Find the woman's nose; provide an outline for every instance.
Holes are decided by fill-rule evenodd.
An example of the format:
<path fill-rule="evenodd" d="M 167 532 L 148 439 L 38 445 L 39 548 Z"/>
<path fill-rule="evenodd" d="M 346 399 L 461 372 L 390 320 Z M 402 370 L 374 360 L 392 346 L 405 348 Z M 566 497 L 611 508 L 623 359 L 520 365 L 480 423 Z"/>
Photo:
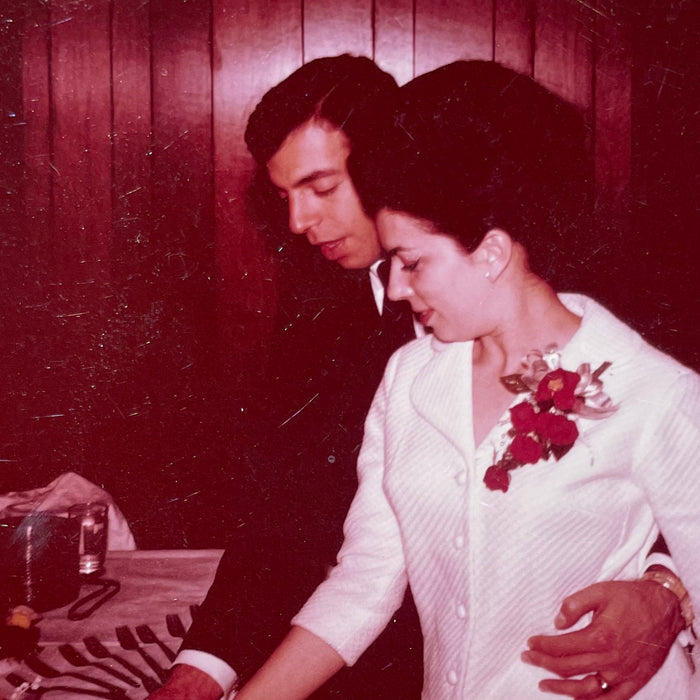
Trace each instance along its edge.
<path fill-rule="evenodd" d="M 297 196 L 290 196 L 288 202 L 289 212 L 288 225 L 291 232 L 297 234 L 306 234 L 309 229 L 318 224 L 319 216 L 318 209 L 303 195 Z"/>
<path fill-rule="evenodd" d="M 406 272 L 403 268 L 403 265 L 399 259 L 394 257 L 391 262 L 390 275 L 386 291 L 387 295 L 391 300 L 396 301 L 409 298 L 412 294 L 412 290 L 408 281 Z"/>

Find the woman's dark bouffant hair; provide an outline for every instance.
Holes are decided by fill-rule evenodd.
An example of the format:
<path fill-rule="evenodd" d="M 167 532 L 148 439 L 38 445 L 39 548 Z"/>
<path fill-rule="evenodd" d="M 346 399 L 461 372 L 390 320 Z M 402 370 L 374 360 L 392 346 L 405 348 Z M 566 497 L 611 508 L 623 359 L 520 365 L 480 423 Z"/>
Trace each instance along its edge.
<path fill-rule="evenodd" d="M 592 163 L 586 149 L 586 128 L 581 114 L 571 105 L 552 94 L 529 78 L 490 61 L 458 61 L 421 76 L 401 88 L 398 107 L 382 138 L 367 148 L 353 150 L 347 165 L 367 213 L 372 216 L 384 208 L 406 213 L 429 222 L 439 231 L 455 237 L 468 252 L 475 249 L 489 229 L 499 226 L 525 245 L 533 270 L 552 281 L 553 254 L 572 250 L 586 235 L 585 215 L 591 204 Z"/>

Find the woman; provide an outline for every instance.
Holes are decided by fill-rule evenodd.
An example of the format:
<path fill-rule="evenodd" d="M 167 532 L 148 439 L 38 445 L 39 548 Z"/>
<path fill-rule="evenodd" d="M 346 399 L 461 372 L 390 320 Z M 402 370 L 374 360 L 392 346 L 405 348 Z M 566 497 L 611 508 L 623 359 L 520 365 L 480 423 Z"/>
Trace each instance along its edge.
<path fill-rule="evenodd" d="M 574 111 L 526 78 L 489 63 L 457 63 L 417 79 L 405 88 L 396 121 L 373 152 L 351 155 L 351 173 L 367 211 L 376 218 L 382 244 L 391 257 L 390 297 L 407 299 L 433 335 L 407 345 L 392 357 L 367 419 L 358 468 L 361 483 L 345 524 L 345 540 L 335 569 L 294 619 L 291 633 L 255 678 L 241 692 L 238 699 L 303 697 L 345 663 L 353 663 L 387 623 L 409 581 L 420 614 L 425 650 L 425 699 L 543 698 L 538 685 L 547 674 L 521 661 L 521 641 L 537 630 L 548 634 L 560 600 L 570 592 L 600 580 L 640 578 L 645 556 L 661 527 L 693 599 L 700 597 L 700 556 L 694 543 L 700 531 L 700 482 L 694 468 L 700 449 L 700 378 L 655 349 L 589 297 L 556 294 L 546 280 L 578 258 L 585 235 L 586 174 L 582 127 Z M 682 648 L 675 644 L 660 672 L 634 697 L 647 700 L 699 698 Z M 580 680 L 580 697 L 624 697 L 599 673 Z"/>

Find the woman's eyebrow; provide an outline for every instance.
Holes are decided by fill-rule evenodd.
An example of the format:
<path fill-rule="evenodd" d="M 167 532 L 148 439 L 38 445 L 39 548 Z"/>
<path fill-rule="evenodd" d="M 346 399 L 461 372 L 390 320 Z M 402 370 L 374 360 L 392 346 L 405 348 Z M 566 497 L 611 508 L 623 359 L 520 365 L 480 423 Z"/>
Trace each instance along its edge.
<path fill-rule="evenodd" d="M 387 256 L 388 257 L 390 258 L 395 256 L 401 253 L 406 251 L 406 247 L 398 246 L 388 251 Z"/>

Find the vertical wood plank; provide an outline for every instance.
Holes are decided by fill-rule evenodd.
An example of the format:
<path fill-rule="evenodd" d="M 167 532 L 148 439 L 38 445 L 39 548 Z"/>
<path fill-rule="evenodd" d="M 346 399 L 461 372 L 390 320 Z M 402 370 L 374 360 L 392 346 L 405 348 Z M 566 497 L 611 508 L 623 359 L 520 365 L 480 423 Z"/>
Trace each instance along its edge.
<path fill-rule="evenodd" d="M 202 492 L 202 483 L 214 483 L 217 459 L 211 459 L 216 446 L 214 436 L 215 393 L 207 388 L 216 386 L 216 354 L 214 274 L 215 246 L 213 207 L 212 105 L 211 76 L 211 0 L 150 0 L 148 25 L 142 15 L 130 19 L 138 24 L 138 45 L 131 44 L 132 60 L 141 57 L 147 29 L 150 25 L 150 43 L 152 138 L 150 173 L 152 225 L 141 242 L 135 272 L 141 276 L 141 281 L 122 288 L 138 311 L 121 314 L 125 322 L 136 324 L 133 336 L 143 335 L 144 341 L 137 346 L 137 362 L 125 371 L 137 381 L 132 393 L 138 403 L 128 426 L 139 453 L 129 453 L 129 472 L 118 485 L 118 493 L 124 493 L 130 480 L 148 484 L 162 496 L 161 516 L 150 515 L 148 493 L 132 493 L 124 500 L 133 518 L 138 514 L 141 541 L 153 542 L 164 536 L 162 520 L 167 520 L 169 531 L 166 535 L 179 546 L 189 546 L 186 512 L 189 497 Z M 119 106 L 121 119 L 136 116 L 135 139 L 128 147 L 144 144 L 145 136 L 137 117 L 146 115 L 148 83 L 132 96 L 125 94 Z M 130 78 L 144 77 L 145 67 L 137 61 Z M 123 23 L 127 19 L 118 13 L 114 18 Z"/>
<path fill-rule="evenodd" d="M 403 84 L 414 78 L 413 51 L 414 34 L 413 29 L 413 0 L 375 0 L 374 33 L 374 59 L 378 66 L 393 75 L 399 84 Z"/>
<path fill-rule="evenodd" d="M 0 304 L 0 318 L 4 318 L 5 305 L 15 306 L 18 294 L 14 285 L 25 272 L 21 267 L 26 238 L 24 222 L 24 155 L 27 123 L 24 117 L 23 92 L 23 38 L 25 23 L 25 2 L 21 0 L 13 2 L 0 0 L 0 64 L 3 68 L 0 74 L 0 176 L 0 276 L 0 286 L 4 291 Z M 0 353 L 4 345 L 3 340 L 0 336 Z"/>
<path fill-rule="evenodd" d="M 26 379 L 34 370 L 29 360 L 32 344 L 30 340 L 34 327 L 29 309 L 33 307 L 31 296 L 36 287 L 34 283 L 37 261 L 33 253 L 40 248 L 28 240 L 30 233 L 34 238 L 42 239 L 25 220 L 25 194 L 27 182 L 24 153 L 28 135 L 23 92 L 24 49 L 27 26 L 25 22 L 26 2 L 14 0 L 0 0 L 0 110 L 0 232 L 0 315 L 3 331 L 0 335 L 0 355 L 3 359 L 3 389 L 0 395 L 0 423 L 5 434 L 13 438 L 0 444 L 0 458 L 2 462 L 0 481 L 3 491 L 12 490 L 21 471 L 18 446 L 26 423 L 20 417 L 26 405 Z"/>
<path fill-rule="evenodd" d="M 303 0 L 303 59 L 305 63 L 316 58 L 347 53 L 372 57 L 373 44 L 372 27 L 372 0 L 354 0 L 350 2 L 330 3 L 326 0 Z"/>
<path fill-rule="evenodd" d="M 110 19 L 109 0 L 96 0 L 90 3 L 76 3 L 71 0 L 54 0 L 51 6 L 52 87 L 54 126 L 53 148 L 55 219 L 55 236 L 59 246 L 58 261 L 65 279 L 90 283 L 108 279 L 109 271 L 111 209 Z"/>
<path fill-rule="evenodd" d="M 3 417 L 3 424 L 15 417 L 17 426 L 8 428 L 13 432 L 13 446 L 4 455 L 15 469 L 15 477 L 24 489 L 46 483 L 46 474 L 51 472 L 54 421 L 44 419 L 40 416 L 60 413 L 47 401 L 45 387 L 53 389 L 57 386 L 46 381 L 46 377 L 56 366 L 51 357 L 57 357 L 57 349 L 53 344 L 53 326 L 50 305 L 50 289 L 47 283 L 54 245 L 52 218 L 52 177 L 50 99 L 49 9 L 44 3 L 24 3 L 25 16 L 22 31 L 22 96 L 24 115 L 24 227 L 27 236 L 24 257 L 18 264 L 26 267 L 25 297 L 19 300 L 19 313 L 8 337 L 16 348 L 16 364 L 9 360 L 18 370 L 15 396 L 10 393 L 12 404 Z M 7 487 L 12 488 L 10 479 Z"/>
<path fill-rule="evenodd" d="M 23 175 L 22 161 L 23 159 L 25 126 L 22 90 L 22 35 L 24 27 L 25 13 L 25 0 L 17 0 L 11 3 L 7 0 L 0 0 L 0 64 L 3 68 L 0 77 L 0 158 L 0 225 L 5 235 L 0 240 L 0 272 L 4 271 L 7 262 L 5 253 L 10 252 L 10 242 L 16 238 L 15 233 L 22 219 L 22 199 L 21 195 Z"/>
<path fill-rule="evenodd" d="M 47 6 L 36 2 L 26 12 L 23 34 L 22 61 L 22 81 L 25 130 L 24 156 L 25 178 L 24 200 L 29 242 L 36 253 L 35 262 L 42 262 L 45 269 L 48 253 L 52 247 L 50 218 L 52 170 L 51 159 L 49 84 L 49 12 Z"/>
<path fill-rule="evenodd" d="M 31 432 L 28 461 L 37 461 L 44 479 L 70 468 L 92 478 L 99 459 L 94 429 L 105 411 L 98 395 L 101 370 L 100 331 L 105 312 L 105 287 L 109 280 L 110 240 L 110 175 L 111 171 L 110 108 L 109 0 L 87 4 L 56 0 L 49 5 L 48 32 L 41 30 L 45 15 L 34 2 L 31 8 L 37 31 L 26 43 L 25 93 L 31 115 L 28 149 L 40 148 L 48 155 L 51 176 L 49 220 L 42 234 L 48 240 L 45 267 L 36 278 L 37 305 L 31 309 L 34 336 L 42 338 L 32 356 L 36 372 L 26 383 L 27 406 L 36 420 Z M 46 195 L 44 174 L 37 171 L 28 203 L 30 214 L 38 212 L 43 220 L 42 201 Z M 48 92 L 43 103 L 44 82 L 28 63 L 35 58 L 49 66 Z M 45 149 L 44 129 L 49 131 L 50 149 Z"/>
<path fill-rule="evenodd" d="M 616 19 L 624 21 L 626 32 L 632 36 L 633 55 L 632 166 L 632 217 L 620 263 L 627 271 L 630 257 L 639 261 L 635 284 L 625 284 L 632 314 L 643 321 L 642 332 L 652 343 L 698 370 L 700 366 L 700 327 L 698 323 L 697 258 L 700 215 L 697 196 L 700 189 L 700 122 L 697 115 L 700 102 L 700 52 L 697 45 L 700 32 L 700 5 L 696 3 L 647 3 L 641 13 L 638 6 L 625 17 L 616 6 Z"/>
<path fill-rule="evenodd" d="M 111 310 L 102 335 L 105 349 L 103 364 L 110 372 L 110 398 L 117 411 L 101 438 L 110 465 L 111 491 L 127 512 L 133 508 L 133 521 L 144 522 L 143 510 L 149 507 L 129 492 L 129 482 L 138 483 L 144 479 L 141 462 L 160 462 L 169 450 L 157 439 L 158 432 L 153 424 L 159 397 L 156 388 L 166 384 L 158 370 L 159 363 L 171 367 L 158 354 L 167 354 L 159 341 L 163 335 L 163 325 L 157 322 L 161 310 L 162 288 L 152 270 L 160 259 L 152 233 L 151 208 L 151 57 L 149 5 L 139 0 L 120 0 L 112 5 L 113 197 Z M 139 534 L 144 543 L 142 525 Z"/>
<path fill-rule="evenodd" d="M 211 333 L 213 321 L 213 277 L 215 253 L 213 209 L 212 99 L 210 37 L 211 17 L 209 0 L 191 0 L 174 4 L 171 0 L 151 0 L 152 73 L 153 153 L 152 159 L 153 263 L 151 273 L 162 290 L 161 302 L 155 311 L 158 322 L 172 334 L 171 360 L 182 367 L 199 362 L 198 352 L 205 347 L 196 340 Z"/>
<path fill-rule="evenodd" d="M 494 0 L 494 61 L 527 75 L 532 75 L 533 69 L 534 13 L 534 0 Z"/>
<path fill-rule="evenodd" d="M 632 68 L 631 49 L 626 32 L 606 10 L 603 2 L 599 2 L 595 25 L 595 79 L 594 110 L 596 201 L 599 207 L 616 216 L 620 225 L 625 227 L 630 223 L 625 221 L 630 209 L 631 190 Z"/>
<path fill-rule="evenodd" d="M 444 64 L 461 59 L 470 60 L 474 59 L 493 60 L 493 11 L 492 0 L 474 0 L 468 3 L 454 2 L 454 0 L 415 0 L 415 71 L 416 75 L 432 70 Z"/>
<path fill-rule="evenodd" d="M 151 198 L 151 119 L 150 26 L 148 5 L 140 0 L 121 0 L 113 5 L 112 28 L 112 91 L 113 113 L 113 267 L 117 282 L 142 275 L 138 261 L 147 255 L 150 232 Z"/>
<path fill-rule="evenodd" d="M 239 376 L 260 365 L 253 360 L 263 346 L 270 330 L 275 307 L 275 289 L 273 273 L 261 235 L 250 222 L 246 209 L 246 195 L 254 165 L 245 145 L 243 136 L 248 117 L 264 93 L 302 64 L 302 24 L 300 3 L 295 0 L 263 0 L 253 3 L 243 0 L 215 0 L 213 7 L 213 81 L 215 202 L 219 332 L 228 357 L 230 370 Z"/>
<path fill-rule="evenodd" d="M 591 110 L 593 97 L 592 90 L 592 34 L 594 13 L 590 6 L 575 0 L 536 0 L 534 69 L 533 74 L 536 80 L 555 93 L 586 110 Z"/>

